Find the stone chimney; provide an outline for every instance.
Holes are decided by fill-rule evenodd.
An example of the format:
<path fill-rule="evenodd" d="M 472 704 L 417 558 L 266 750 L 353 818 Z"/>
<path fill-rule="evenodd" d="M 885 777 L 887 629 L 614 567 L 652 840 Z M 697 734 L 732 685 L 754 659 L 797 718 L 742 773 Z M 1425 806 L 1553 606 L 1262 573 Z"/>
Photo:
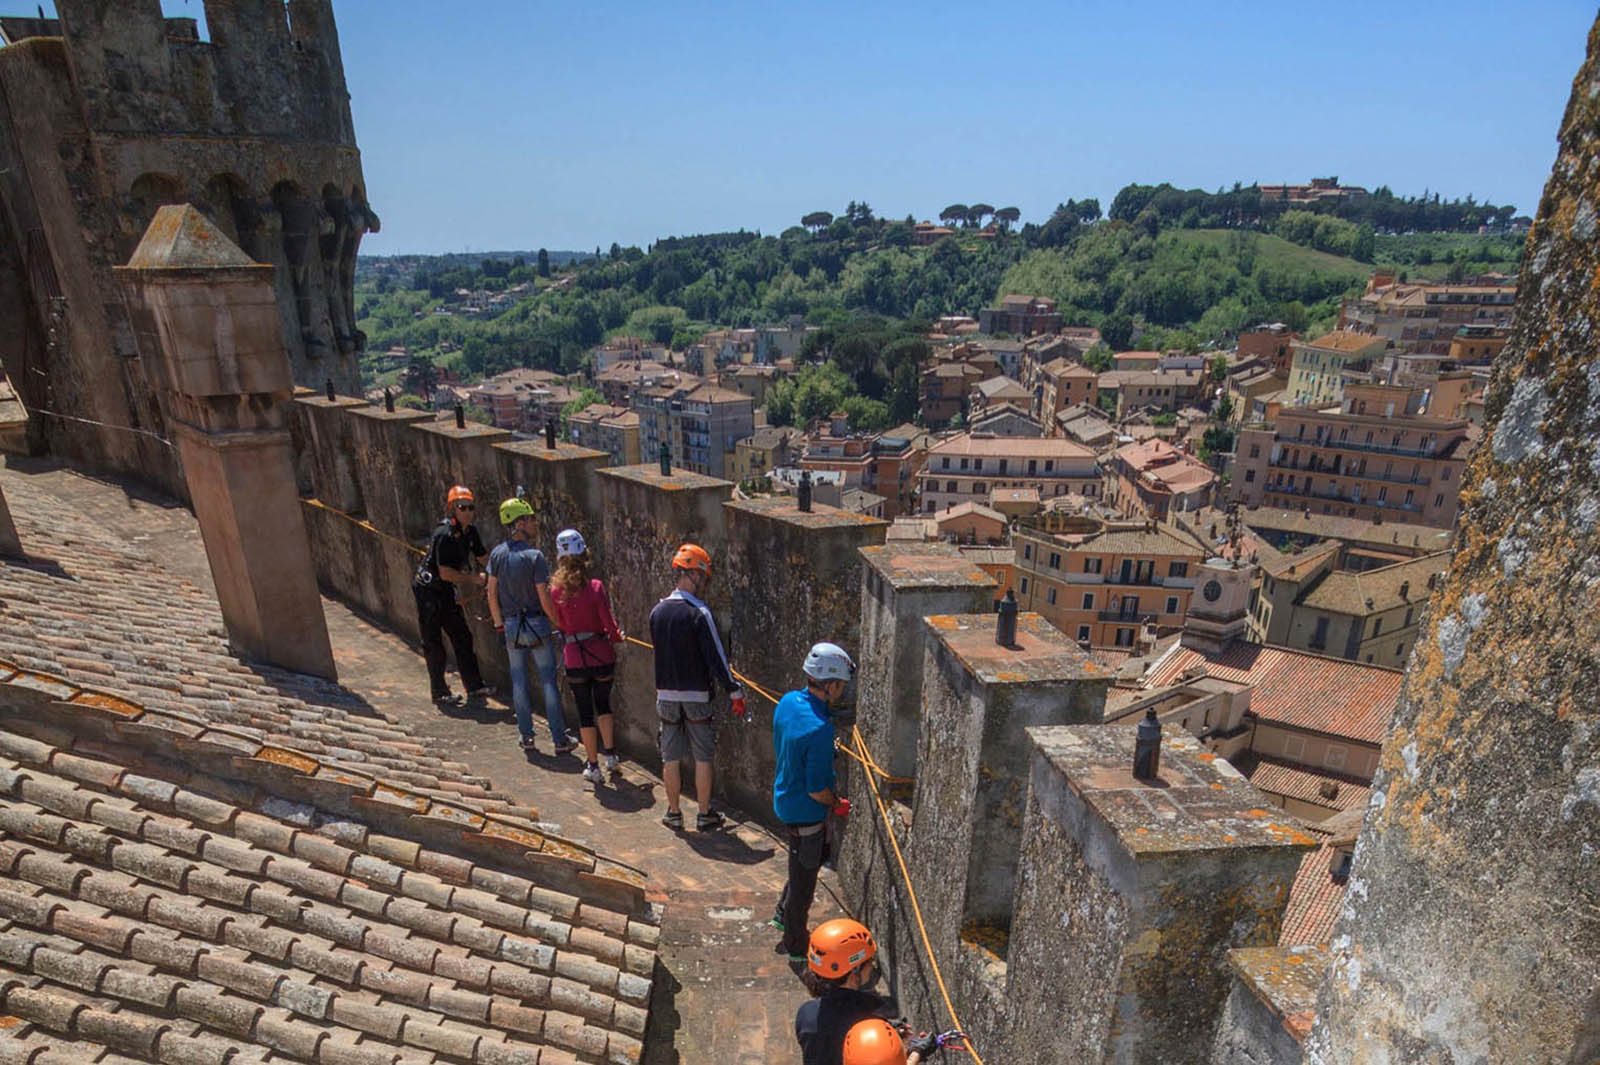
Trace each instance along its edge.
<path fill-rule="evenodd" d="M 160 392 L 194 506 L 230 640 L 246 656 L 286 668 L 332 679 L 335 669 L 296 485 L 286 412 L 293 386 L 273 283 L 273 267 L 254 262 L 193 206 L 175 205 L 160 208 L 127 265 L 117 268 L 146 372 Z"/>

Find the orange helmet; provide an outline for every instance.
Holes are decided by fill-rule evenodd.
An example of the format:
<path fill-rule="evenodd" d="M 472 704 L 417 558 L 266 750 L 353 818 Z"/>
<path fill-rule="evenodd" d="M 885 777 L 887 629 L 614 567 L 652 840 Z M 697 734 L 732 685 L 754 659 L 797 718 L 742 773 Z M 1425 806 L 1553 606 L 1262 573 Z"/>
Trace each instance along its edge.
<path fill-rule="evenodd" d="M 840 979 L 875 957 L 876 945 L 869 930 L 860 922 L 847 918 L 839 918 L 823 923 L 814 930 L 809 941 L 808 961 L 811 971 L 821 977 L 831 980 Z"/>
<path fill-rule="evenodd" d="M 709 577 L 711 573 L 711 558 L 708 552 L 696 544 L 685 543 L 677 550 L 672 561 L 672 565 L 674 569 L 695 570 L 700 571 Z"/>
<path fill-rule="evenodd" d="M 458 484 L 450 488 L 447 494 L 447 508 L 453 508 L 458 501 L 474 502 L 474 495 L 467 487 Z"/>
<path fill-rule="evenodd" d="M 843 1044 L 842 1065 L 905 1065 L 906 1053 L 902 1040 L 892 1025 L 882 1018 L 872 1018 L 858 1022 L 850 1029 Z"/>

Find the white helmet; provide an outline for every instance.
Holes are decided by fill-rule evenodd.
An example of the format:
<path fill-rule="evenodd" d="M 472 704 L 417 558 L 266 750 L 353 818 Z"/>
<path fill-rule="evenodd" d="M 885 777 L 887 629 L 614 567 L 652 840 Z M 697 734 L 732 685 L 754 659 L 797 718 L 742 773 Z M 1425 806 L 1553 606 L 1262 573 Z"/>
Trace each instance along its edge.
<path fill-rule="evenodd" d="M 815 680 L 824 681 L 837 679 L 848 681 L 854 677 L 855 664 L 847 652 L 837 645 L 829 642 L 822 642 L 814 645 L 808 653 L 803 668 L 804 674 Z"/>
<path fill-rule="evenodd" d="M 556 539 L 556 554 L 558 559 L 564 557 L 581 554 L 586 551 L 586 544 L 580 533 L 574 529 L 568 529 L 559 533 Z"/>

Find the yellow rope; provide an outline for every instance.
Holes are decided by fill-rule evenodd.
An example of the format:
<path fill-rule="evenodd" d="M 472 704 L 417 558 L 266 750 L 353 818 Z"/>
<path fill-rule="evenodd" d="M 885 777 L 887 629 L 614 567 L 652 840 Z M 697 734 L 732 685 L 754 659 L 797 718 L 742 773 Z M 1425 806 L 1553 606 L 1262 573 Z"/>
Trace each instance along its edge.
<path fill-rule="evenodd" d="M 913 885 L 885 805 L 881 797 L 876 781 L 869 776 L 868 780 L 876 806 L 880 814 L 903 880 L 926 955 L 953 1026 L 962 1031 L 960 1020 L 951 1000 L 933 951 Z M 852 725 L 852 734 L 861 761 L 882 773 L 872 758 L 858 728 Z M 963 1040 L 977 1065 L 984 1065 L 983 1060 L 969 1038 L 963 1035 Z"/>
<path fill-rule="evenodd" d="M 748 677 L 730 667 L 730 674 L 744 686 L 755 692 L 775 705 L 779 702 L 780 697 L 755 682 Z M 651 643 L 629 635 L 624 635 L 624 640 L 653 651 L 654 647 Z"/>
<path fill-rule="evenodd" d="M 397 544 L 419 556 L 426 556 L 426 551 L 404 540 L 384 532 L 365 520 L 331 506 L 315 498 L 301 499 L 304 504 L 336 515 L 381 538 Z"/>

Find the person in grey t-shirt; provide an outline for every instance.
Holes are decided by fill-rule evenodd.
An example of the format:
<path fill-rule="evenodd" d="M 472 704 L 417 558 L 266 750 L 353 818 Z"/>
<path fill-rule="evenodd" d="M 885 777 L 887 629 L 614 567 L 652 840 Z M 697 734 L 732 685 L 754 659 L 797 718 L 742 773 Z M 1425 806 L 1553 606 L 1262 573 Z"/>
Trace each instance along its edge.
<path fill-rule="evenodd" d="M 558 644 L 551 622 L 555 609 L 549 590 L 550 569 L 544 554 L 530 542 L 535 532 L 532 507 L 523 499 L 511 498 L 499 505 L 500 520 L 507 529 L 509 537 L 490 552 L 488 563 L 488 597 L 495 628 L 504 637 L 513 687 L 513 705 L 524 751 L 536 749 L 529 686 L 529 660 L 538 671 L 546 717 L 556 755 L 570 752 L 577 745 L 567 729 L 557 678 Z"/>

